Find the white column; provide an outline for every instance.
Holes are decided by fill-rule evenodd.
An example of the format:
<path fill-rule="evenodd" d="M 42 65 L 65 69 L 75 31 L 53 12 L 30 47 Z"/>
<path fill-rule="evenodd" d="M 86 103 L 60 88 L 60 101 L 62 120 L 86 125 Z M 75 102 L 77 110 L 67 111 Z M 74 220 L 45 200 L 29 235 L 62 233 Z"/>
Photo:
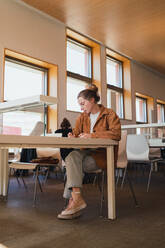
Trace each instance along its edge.
<path fill-rule="evenodd" d="M 6 149 L 0 149 L 0 196 L 7 196 L 8 180 L 9 169 L 8 164 L 8 150 Z"/>

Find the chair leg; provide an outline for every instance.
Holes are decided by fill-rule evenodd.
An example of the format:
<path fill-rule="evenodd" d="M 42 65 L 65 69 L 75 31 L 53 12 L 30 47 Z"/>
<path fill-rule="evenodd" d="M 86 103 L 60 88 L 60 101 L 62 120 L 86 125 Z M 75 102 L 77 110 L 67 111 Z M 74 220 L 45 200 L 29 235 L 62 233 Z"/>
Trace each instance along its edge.
<path fill-rule="evenodd" d="M 19 186 L 21 185 L 19 179 L 18 175 L 17 174 L 17 169 L 16 171 L 13 167 L 14 174 L 16 178 L 17 182 Z"/>
<path fill-rule="evenodd" d="M 103 216 L 103 209 L 104 195 L 104 185 L 105 177 L 105 173 L 106 172 L 102 171 L 102 177 L 101 190 L 101 196 L 100 209 L 100 216 Z"/>
<path fill-rule="evenodd" d="M 9 172 L 9 176 L 8 180 L 7 193 L 6 199 L 7 201 L 9 191 L 10 183 L 11 169 L 10 167 Z"/>
<path fill-rule="evenodd" d="M 21 178 L 23 183 L 26 190 L 28 190 L 28 188 L 23 177 L 23 169 L 20 173 Z"/>
<path fill-rule="evenodd" d="M 45 185 L 49 174 L 50 168 L 49 166 L 47 169 L 47 171 L 45 177 L 44 183 Z"/>
<path fill-rule="evenodd" d="M 93 181 L 93 185 L 95 185 L 97 179 L 97 175 L 96 173 Z"/>
<path fill-rule="evenodd" d="M 63 181 L 64 179 L 64 189 L 67 181 L 67 176 L 65 171 L 64 177 Z"/>
<path fill-rule="evenodd" d="M 102 184 L 100 185 L 100 173 L 99 173 L 95 175 L 96 180 L 95 181 L 97 180 L 97 184 L 100 192 L 102 192 Z M 101 179 L 101 184 L 102 182 L 102 178 Z M 102 173 L 101 175 L 102 177 Z"/>
<path fill-rule="evenodd" d="M 21 177 L 22 181 L 26 190 L 28 190 L 28 188 L 22 175 Z"/>
<path fill-rule="evenodd" d="M 34 208 L 36 206 L 36 202 L 37 188 L 37 181 L 39 185 L 39 187 L 41 192 L 43 192 L 39 178 L 39 166 L 36 167 L 35 182 L 34 188 L 33 203 Z"/>
<path fill-rule="evenodd" d="M 117 177 L 116 182 L 116 187 L 117 187 L 119 179 L 120 173 L 119 174 L 119 169 L 117 167 L 116 172 Z"/>
<path fill-rule="evenodd" d="M 41 192 L 43 192 L 42 187 L 38 176 L 37 179 L 39 186 Z"/>
<path fill-rule="evenodd" d="M 149 175 L 147 186 L 147 193 L 149 190 L 150 184 L 152 171 L 153 167 L 153 163 L 151 163 Z"/>
<path fill-rule="evenodd" d="M 121 189 L 123 189 L 123 187 L 126 175 L 127 169 L 127 165 L 126 168 L 125 167 L 124 172 L 121 185 Z"/>
<path fill-rule="evenodd" d="M 131 180 L 130 179 L 128 173 L 125 175 L 127 175 L 127 179 L 129 184 L 129 187 L 131 191 L 133 199 L 134 199 L 135 205 L 137 208 L 138 204 L 134 191 Z"/>
<path fill-rule="evenodd" d="M 34 208 L 36 205 L 36 201 L 37 187 L 38 173 L 39 168 L 38 165 L 36 169 L 35 180 L 34 190 L 33 203 Z"/>

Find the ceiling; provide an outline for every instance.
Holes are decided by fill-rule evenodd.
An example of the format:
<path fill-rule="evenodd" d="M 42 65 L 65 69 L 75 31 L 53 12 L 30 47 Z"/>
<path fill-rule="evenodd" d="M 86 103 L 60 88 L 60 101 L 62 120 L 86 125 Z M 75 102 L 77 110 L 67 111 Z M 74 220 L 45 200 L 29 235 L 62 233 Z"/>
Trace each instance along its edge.
<path fill-rule="evenodd" d="M 165 74 L 165 0 L 21 0 L 24 2 L 61 21 L 74 30 L 86 35 L 102 43 L 108 47 L 114 50 L 154 69 L 163 74 Z"/>

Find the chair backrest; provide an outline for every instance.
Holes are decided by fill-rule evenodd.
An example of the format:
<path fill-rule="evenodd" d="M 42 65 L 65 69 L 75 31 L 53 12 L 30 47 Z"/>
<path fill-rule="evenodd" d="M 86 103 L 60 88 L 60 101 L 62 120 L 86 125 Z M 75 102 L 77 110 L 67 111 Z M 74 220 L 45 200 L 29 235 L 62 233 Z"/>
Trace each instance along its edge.
<path fill-rule="evenodd" d="M 149 147 L 146 139 L 144 135 L 140 135 L 130 134 L 128 135 L 127 136 L 127 143 L 126 147 L 127 159 L 130 160 L 134 160 L 141 161 L 145 160 L 148 161 L 149 159 Z"/>
<path fill-rule="evenodd" d="M 121 135 L 121 140 L 119 142 L 118 158 L 117 163 L 117 168 L 125 168 L 127 165 L 127 159 L 126 148 L 127 134 L 127 130 L 122 130 Z"/>
<path fill-rule="evenodd" d="M 39 136 L 44 133 L 44 123 L 42 121 L 38 121 L 30 134 L 30 136 Z"/>

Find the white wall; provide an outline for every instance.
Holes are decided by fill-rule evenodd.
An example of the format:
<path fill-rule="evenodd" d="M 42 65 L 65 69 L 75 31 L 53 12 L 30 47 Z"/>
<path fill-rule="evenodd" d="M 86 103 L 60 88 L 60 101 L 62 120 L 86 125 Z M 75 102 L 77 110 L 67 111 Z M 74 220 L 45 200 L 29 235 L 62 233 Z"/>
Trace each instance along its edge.
<path fill-rule="evenodd" d="M 133 62 L 131 64 L 131 75 L 132 93 L 133 121 L 135 124 L 136 120 L 135 103 L 135 92 L 140 93 L 154 98 L 154 109 L 156 109 L 156 101 L 157 99 L 164 100 L 165 102 L 165 76 L 161 75 L 160 74 L 148 69 L 147 69 L 143 66 Z"/>

